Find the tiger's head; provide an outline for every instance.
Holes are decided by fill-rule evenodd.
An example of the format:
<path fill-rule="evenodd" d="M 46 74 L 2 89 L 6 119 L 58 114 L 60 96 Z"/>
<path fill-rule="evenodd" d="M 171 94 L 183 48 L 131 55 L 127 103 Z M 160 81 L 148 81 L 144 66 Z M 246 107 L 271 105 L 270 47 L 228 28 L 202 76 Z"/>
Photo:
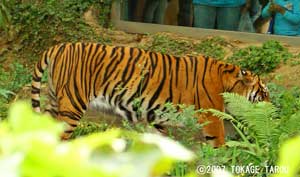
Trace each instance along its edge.
<path fill-rule="evenodd" d="M 269 101 L 269 92 L 266 86 L 262 81 L 259 76 L 249 71 L 242 69 L 238 68 L 240 67 L 235 66 L 235 69 L 231 72 L 225 72 L 222 81 L 223 79 L 223 83 L 226 92 L 232 92 L 246 97 L 249 101 L 253 102 L 264 101 Z"/>

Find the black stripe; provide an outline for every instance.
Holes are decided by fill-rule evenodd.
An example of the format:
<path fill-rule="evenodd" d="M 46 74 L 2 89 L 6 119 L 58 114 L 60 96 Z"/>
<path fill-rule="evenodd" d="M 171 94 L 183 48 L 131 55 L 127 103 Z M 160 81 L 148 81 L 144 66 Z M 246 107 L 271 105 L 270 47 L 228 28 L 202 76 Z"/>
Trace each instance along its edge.
<path fill-rule="evenodd" d="M 86 107 L 86 103 L 82 100 L 82 96 L 85 96 L 83 95 L 80 95 L 80 91 L 81 91 L 83 92 L 84 95 L 84 92 L 86 91 L 83 90 L 83 86 L 81 85 L 81 89 L 82 90 L 79 90 L 78 86 L 77 79 L 76 77 L 73 77 L 73 87 L 76 98 L 79 103 L 81 107 L 82 108 L 77 110 L 79 111 L 88 109 Z M 85 48 L 85 44 L 83 43 L 80 44 L 82 52 L 81 55 L 77 55 L 79 56 L 76 61 L 78 62 L 75 65 L 74 71 L 76 75 L 76 72 L 78 72 L 78 69 L 80 65 L 79 63 L 80 61 L 82 65 L 84 61 L 80 60 L 83 55 Z M 83 66 L 81 65 L 80 71 L 82 75 L 82 70 Z M 68 97 L 71 99 L 74 97 Z M 82 83 L 79 81 L 80 83 L 78 84 L 80 84 Z"/>
<path fill-rule="evenodd" d="M 116 50 L 120 47 L 113 47 L 112 52 L 111 50 L 111 55 L 109 56 L 110 60 L 112 58 L 115 53 L 116 55 Z"/>
<path fill-rule="evenodd" d="M 178 83 L 179 73 L 179 58 L 177 57 L 175 57 L 176 62 L 175 69 L 175 86 L 178 87 Z"/>
<path fill-rule="evenodd" d="M 64 111 L 60 111 L 59 114 L 61 116 L 67 117 L 73 120 L 78 121 L 81 119 L 81 116 L 77 114 L 73 113 L 75 112 Z M 68 123 L 70 125 L 67 121 L 66 123 Z"/>
<path fill-rule="evenodd" d="M 173 79 L 172 74 L 170 75 L 171 79 L 170 77 L 169 88 L 169 95 L 170 93 L 169 97 L 166 102 L 172 102 L 173 100 L 173 91 L 172 87 L 173 83 Z"/>
<path fill-rule="evenodd" d="M 121 104 L 119 106 L 120 110 L 124 111 L 126 115 L 127 120 L 131 122 L 133 121 L 132 117 L 132 113 L 128 110 Z"/>
<path fill-rule="evenodd" d="M 139 92 L 140 90 L 140 94 L 143 94 L 147 87 L 149 83 L 149 79 L 150 79 L 149 73 L 145 74 L 144 73 L 144 78 L 142 84 L 141 83 L 139 90 L 140 88 Z"/>
<path fill-rule="evenodd" d="M 110 83 L 106 83 L 106 86 L 104 88 L 102 96 L 103 94 L 105 97 L 109 84 Z"/>
<path fill-rule="evenodd" d="M 236 81 L 230 89 L 224 91 L 231 92 L 232 92 L 232 91 L 239 82 L 243 82 L 241 80 L 237 80 L 239 81 Z"/>
<path fill-rule="evenodd" d="M 186 74 L 185 73 L 186 78 L 184 79 L 186 79 L 186 83 L 185 84 L 187 90 L 188 86 L 188 82 L 189 78 L 188 71 L 188 67 L 187 58 L 185 57 L 183 58 L 182 58 L 184 62 L 185 66 L 185 70 Z"/>
<path fill-rule="evenodd" d="M 218 69 L 218 75 L 222 74 L 221 73 L 221 69 L 223 68 L 224 64 L 219 64 Z"/>
<path fill-rule="evenodd" d="M 217 62 L 218 61 L 214 59 L 213 58 L 209 69 L 209 73 L 212 73 L 212 69 L 213 67 Z"/>
<path fill-rule="evenodd" d="M 124 81 L 128 72 L 128 70 L 131 60 L 133 56 L 133 48 L 129 48 L 129 57 L 127 57 L 127 64 L 126 62 L 125 67 L 122 73 L 122 76 L 121 77 L 123 81 Z"/>
<path fill-rule="evenodd" d="M 152 109 L 148 111 L 147 116 L 147 122 L 150 123 L 154 121 L 156 117 L 155 110 L 156 110 L 161 106 L 159 104 L 157 105 Z"/>
<path fill-rule="evenodd" d="M 40 101 L 38 100 L 36 100 L 32 98 L 31 100 L 32 104 L 32 106 L 33 108 L 40 107 Z"/>
<path fill-rule="evenodd" d="M 62 50 L 63 52 L 65 48 L 65 44 L 61 45 L 56 53 L 56 55 L 51 59 L 55 61 L 53 61 L 53 66 L 51 72 L 52 73 L 54 73 L 55 67 L 56 69 L 57 64 L 56 64 L 58 60 L 57 58 L 60 53 L 61 55 Z"/>
<path fill-rule="evenodd" d="M 103 73 L 101 72 L 104 65 L 102 62 L 106 56 L 107 52 L 106 50 L 106 46 L 103 46 L 102 50 L 103 51 L 99 53 L 101 54 L 102 52 L 103 56 L 100 58 L 98 58 L 102 55 L 100 55 L 96 58 L 96 62 L 97 61 L 95 66 L 97 66 L 97 68 L 95 68 L 96 74 L 95 73 L 94 89 L 94 97 L 98 97 L 97 96 L 98 93 L 95 92 L 97 92 L 96 88 L 97 80 L 100 80 L 100 76 L 99 75 Z M 101 65 L 99 64 L 102 63 Z"/>
<path fill-rule="evenodd" d="M 55 47 L 52 47 L 46 51 L 46 55 L 50 57 L 51 57 L 51 56 L 53 53 Z"/>
<path fill-rule="evenodd" d="M 123 99 L 122 99 L 125 94 L 127 90 L 128 89 L 123 89 L 122 92 L 117 95 L 114 101 L 115 106 L 116 105 L 120 103 Z"/>
<path fill-rule="evenodd" d="M 166 58 L 168 62 L 169 71 L 168 73 L 171 77 L 172 75 L 172 64 L 171 57 L 168 55 L 163 55 L 165 59 Z"/>
<path fill-rule="evenodd" d="M 196 97 L 196 98 L 198 105 L 194 105 L 197 106 L 199 106 L 194 108 L 197 109 L 201 108 L 200 96 L 199 92 L 200 94 L 198 83 L 196 86 L 196 95 L 195 93 Z"/>
<path fill-rule="evenodd" d="M 46 65 L 48 65 L 47 56 L 45 52 L 44 55 L 43 60 Z"/>
<path fill-rule="evenodd" d="M 151 76 L 152 78 L 154 74 L 157 67 L 158 57 L 156 53 L 151 52 L 150 54 L 149 52 L 149 56 L 150 56 L 152 71 Z"/>
<path fill-rule="evenodd" d="M 80 110 L 84 109 L 82 110 L 86 110 L 87 109 L 86 104 L 82 99 L 82 97 L 79 93 L 79 91 L 78 87 L 76 83 L 76 81 L 75 79 L 73 83 L 75 95 L 77 99 L 77 100 L 79 103 L 82 109 L 80 109 Z"/>
<path fill-rule="evenodd" d="M 202 78 L 202 86 L 206 94 L 210 101 L 213 105 L 214 106 L 215 106 L 213 101 L 209 94 L 207 89 L 205 85 L 205 81 L 206 77 L 205 78 L 206 74 L 207 66 L 209 60 L 207 59 L 206 58 L 204 65 L 204 70 Z"/>
<path fill-rule="evenodd" d="M 97 88 L 93 87 L 96 82 L 97 78 L 96 76 L 93 81 L 92 78 L 93 78 L 92 76 L 94 75 L 96 67 L 95 64 L 96 61 L 98 56 L 99 56 L 101 52 L 98 51 L 100 46 L 102 45 L 98 44 L 97 44 L 95 49 L 94 52 L 94 53 L 91 59 L 89 68 L 89 72 L 91 79 L 89 81 L 90 92 L 92 92 L 95 93 L 95 89 Z M 90 94 L 89 96 L 91 96 L 91 93 Z"/>
<path fill-rule="evenodd" d="M 161 81 L 153 96 L 151 98 L 149 102 L 148 109 L 150 109 L 159 96 L 165 83 L 166 75 L 166 63 L 165 59 L 166 58 L 162 58 L 162 63 L 163 61 L 162 65 L 163 75 L 162 74 L 161 78 L 162 76 Z M 163 57 L 163 55 L 161 56 Z"/>
<path fill-rule="evenodd" d="M 76 103 L 73 98 L 73 96 L 70 91 L 68 87 L 66 87 L 66 90 L 65 88 L 68 97 L 72 105 L 77 111 L 81 112 L 82 108 L 81 110 Z"/>
<path fill-rule="evenodd" d="M 124 83 L 124 85 L 131 79 L 133 74 L 135 70 L 135 66 L 137 63 L 140 58 L 141 60 L 142 52 L 140 49 L 136 49 L 139 53 L 138 54 L 134 59 L 132 65 L 129 75 L 125 80 Z"/>
<path fill-rule="evenodd" d="M 237 66 L 231 65 L 232 66 L 233 67 L 227 70 L 223 71 L 225 73 L 231 73 L 235 71 L 236 67 Z M 231 66 L 230 65 L 227 65 L 226 63 L 225 67 Z"/>
<path fill-rule="evenodd" d="M 102 48 L 102 52 L 100 53 L 103 53 L 103 56 L 100 58 L 95 59 L 97 60 L 96 66 L 99 66 L 101 62 L 102 63 L 105 59 L 107 54 L 107 50 L 105 44 Z"/>
<path fill-rule="evenodd" d="M 106 70 L 105 71 L 104 80 L 102 81 L 106 81 L 112 76 L 116 69 L 118 67 L 122 60 L 124 56 L 124 47 L 122 47 L 120 53 L 121 53 L 120 57 L 118 53 L 117 54 L 111 61 L 108 65 Z M 119 58 L 119 60 L 117 60 L 115 59 Z M 110 72 L 108 71 L 110 68 Z"/>
<path fill-rule="evenodd" d="M 34 77 L 33 75 L 32 80 L 36 82 L 41 82 L 41 77 L 35 76 Z"/>
<path fill-rule="evenodd" d="M 197 74 L 198 60 L 197 62 L 198 58 L 194 57 L 195 61 L 194 66 L 194 72 L 193 70 L 194 74 L 193 78 L 194 76 L 193 83 L 193 87 L 195 87 L 197 75 Z"/>
<path fill-rule="evenodd" d="M 35 87 L 36 86 L 32 86 L 32 88 L 31 93 L 34 94 L 39 94 L 40 93 L 40 89 Z"/>
<path fill-rule="evenodd" d="M 60 57 L 60 59 L 62 62 L 62 63 L 59 67 L 54 65 L 53 64 L 53 68 L 54 68 L 58 69 L 53 73 L 53 75 L 57 75 L 57 80 L 56 78 L 57 82 L 56 91 L 57 93 L 60 87 L 61 87 L 62 83 L 65 79 L 64 79 L 68 66 L 72 66 L 69 64 L 65 62 L 68 62 L 68 57 L 69 59 L 68 55 L 69 53 L 67 51 L 68 48 L 65 48 L 64 52 L 66 52 L 66 54 L 65 58 Z M 57 61 L 56 59 L 55 61 Z M 71 70 L 70 68 L 69 70 Z"/>
<path fill-rule="evenodd" d="M 40 60 L 37 64 L 37 68 L 41 74 L 42 73 L 44 72 L 44 71 L 41 65 L 42 60 L 41 62 Z"/>
<path fill-rule="evenodd" d="M 97 97 L 98 93 L 95 93 L 99 90 L 96 90 L 96 85 L 98 80 L 100 80 L 100 74 L 104 73 L 102 72 L 101 72 L 104 65 L 103 63 L 101 64 L 99 70 L 97 67 L 96 69 L 97 71 L 95 75 L 94 90 L 94 97 Z"/>

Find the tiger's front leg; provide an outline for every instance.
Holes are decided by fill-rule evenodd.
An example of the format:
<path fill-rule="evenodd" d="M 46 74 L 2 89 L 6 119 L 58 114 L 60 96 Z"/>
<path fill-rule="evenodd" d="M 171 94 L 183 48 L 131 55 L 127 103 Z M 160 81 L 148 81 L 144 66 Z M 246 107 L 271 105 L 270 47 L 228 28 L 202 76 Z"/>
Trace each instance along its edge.
<path fill-rule="evenodd" d="M 225 131 L 224 124 L 223 120 L 222 120 L 215 116 L 213 116 L 209 113 L 207 114 L 198 116 L 198 120 L 200 124 L 208 122 L 208 124 L 203 127 L 203 132 L 202 130 L 203 136 L 209 144 L 216 148 L 217 147 L 219 147 L 225 144 Z"/>

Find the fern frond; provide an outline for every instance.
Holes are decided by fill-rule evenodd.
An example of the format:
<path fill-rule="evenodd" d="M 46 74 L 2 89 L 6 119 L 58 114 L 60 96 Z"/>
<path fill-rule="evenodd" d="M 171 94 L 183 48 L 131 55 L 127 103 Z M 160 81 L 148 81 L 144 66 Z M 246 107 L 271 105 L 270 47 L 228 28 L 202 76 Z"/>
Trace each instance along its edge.
<path fill-rule="evenodd" d="M 232 116 L 231 115 L 221 111 L 214 109 L 208 109 L 208 112 L 211 112 L 213 116 L 216 116 L 223 120 L 236 121 L 236 119 Z"/>
<path fill-rule="evenodd" d="M 250 131 L 254 132 L 257 140 L 260 145 L 267 146 L 274 142 L 274 133 L 276 130 L 277 124 L 275 124 L 273 120 L 277 115 L 277 109 L 270 103 L 265 102 L 253 103 L 249 102 L 245 97 L 232 93 L 224 93 L 223 96 L 226 104 L 226 108 L 230 114 L 234 116 L 237 120 L 243 124 L 248 126 Z"/>

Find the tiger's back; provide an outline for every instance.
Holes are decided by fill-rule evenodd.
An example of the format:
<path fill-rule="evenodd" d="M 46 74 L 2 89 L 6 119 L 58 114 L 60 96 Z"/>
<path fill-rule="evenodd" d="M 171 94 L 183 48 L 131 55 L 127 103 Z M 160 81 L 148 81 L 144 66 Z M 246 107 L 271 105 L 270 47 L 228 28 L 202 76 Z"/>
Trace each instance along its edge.
<path fill-rule="evenodd" d="M 154 114 L 155 109 L 162 109 L 166 102 L 171 102 L 175 104 L 182 103 L 189 105 L 195 105 L 195 109 L 204 108 L 214 108 L 223 111 L 224 107 L 223 99 L 219 94 L 228 91 L 232 91 L 249 97 L 250 93 L 254 91 L 259 93 L 255 99 L 260 100 L 264 100 L 267 96 L 259 77 L 253 82 L 251 86 L 244 86 L 242 77 L 249 77 L 256 78 L 248 71 L 245 76 L 237 66 L 226 64 L 210 58 L 201 56 L 197 57 L 178 57 L 157 53 L 136 48 L 107 46 L 94 43 L 69 43 L 57 45 L 45 51 L 41 60 L 37 64 L 33 76 L 33 82 L 32 103 L 36 111 L 40 111 L 39 102 L 39 97 L 40 81 L 43 72 L 48 66 L 49 74 L 49 92 L 51 103 L 47 110 L 52 116 L 68 123 L 70 127 L 65 133 L 63 138 L 67 139 L 78 124 L 78 122 L 91 103 L 106 109 L 110 109 L 122 117 L 134 122 L 138 121 L 139 116 L 145 119 L 149 122 L 154 122 L 163 123 Z M 208 137 L 216 137 L 220 142 L 214 144 L 223 144 L 224 128 L 222 122 L 217 118 L 209 115 L 208 118 L 213 123 L 204 130 Z M 138 98 L 140 101 L 140 105 L 143 110 L 142 114 L 138 115 L 136 108 L 133 104 L 133 100 Z M 254 85 L 258 88 L 253 90 Z"/>

